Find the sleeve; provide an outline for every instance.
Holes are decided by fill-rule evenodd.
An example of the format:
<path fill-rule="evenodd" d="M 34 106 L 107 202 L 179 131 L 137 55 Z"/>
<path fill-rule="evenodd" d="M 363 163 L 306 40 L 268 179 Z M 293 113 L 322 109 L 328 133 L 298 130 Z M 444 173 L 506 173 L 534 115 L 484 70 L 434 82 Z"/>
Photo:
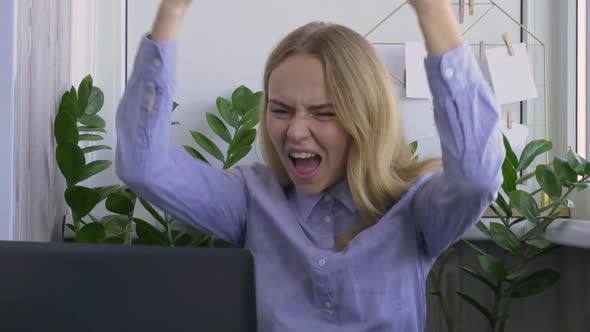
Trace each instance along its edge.
<path fill-rule="evenodd" d="M 435 120 L 441 143 L 443 170 L 430 177 L 417 191 L 410 208 L 412 215 L 415 219 L 424 254 L 430 257 L 436 257 L 459 238 L 466 230 L 477 222 L 491 202 L 495 200 L 498 191 L 503 181 L 501 170 L 505 152 L 499 127 L 499 108 L 488 84 L 484 79 L 476 60 L 466 43 L 443 54 L 426 58 L 425 64 L 433 99 Z"/>
<path fill-rule="evenodd" d="M 135 193 L 176 218 L 193 225 L 222 239 L 239 245 L 243 244 L 247 209 L 247 194 L 245 180 L 240 170 L 230 172 L 217 169 L 191 157 L 181 146 L 174 146 L 170 143 L 172 102 L 175 90 L 174 86 L 177 46 L 176 42 L 155 42 L 144 36 L 141 42 L 135 61 L 133 72 L 118 108 L 116 116 L 117 143 L 116 148 L 116 175 Z"/>

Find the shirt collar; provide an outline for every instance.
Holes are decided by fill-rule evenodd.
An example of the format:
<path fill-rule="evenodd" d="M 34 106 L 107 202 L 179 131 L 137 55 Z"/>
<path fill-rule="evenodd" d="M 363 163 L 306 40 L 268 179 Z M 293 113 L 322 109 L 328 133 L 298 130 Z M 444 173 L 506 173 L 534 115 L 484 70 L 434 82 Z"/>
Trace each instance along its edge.
<path fill-rule="evenodd" d="M 332 198 L 337 200 L 345 206 L 352 214 L 358 210 L 354 201 L 347 181 L 344 180 L 320 193 L 308 194 L 295 189 L 291 189 L 295 192 L 295 200 L 297 208 L 304 220 L 307 220 L 313 209 L 323 198 Z"/>

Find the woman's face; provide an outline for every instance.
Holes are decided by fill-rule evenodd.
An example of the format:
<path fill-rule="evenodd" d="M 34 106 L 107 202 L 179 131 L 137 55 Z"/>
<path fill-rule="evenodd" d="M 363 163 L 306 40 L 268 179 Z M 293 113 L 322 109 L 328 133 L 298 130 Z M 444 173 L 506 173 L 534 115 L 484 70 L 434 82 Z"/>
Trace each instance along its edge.
<path fill-rule="evenodd" d="M 333 106 L 327 95 L 322 61 L 308 54 L 299 54 L 288 57 L 271 73 L 268 86 L 268 107 L 265 120 L 270 138 L 281 160 L 296 188 L 307 193 L 319 193 L 345 178 L 348 152 L 351 139 L 337 117 Z"/>

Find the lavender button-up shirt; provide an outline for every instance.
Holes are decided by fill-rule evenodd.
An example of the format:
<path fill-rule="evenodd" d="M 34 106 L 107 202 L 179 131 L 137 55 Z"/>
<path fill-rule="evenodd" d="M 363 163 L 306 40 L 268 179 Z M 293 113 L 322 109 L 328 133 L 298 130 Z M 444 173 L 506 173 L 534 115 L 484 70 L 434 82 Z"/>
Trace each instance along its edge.
<path fill-rule="evenodd" d="M 194 159 L 181 148 L 170 143 L 171 106 L 175 88 L 174 83 L 177 47 L 175 42 L 157 43 L 145 38 L 141 43 L 130 80 L 119 106 L 116 119 L 117 134 L 116 169 L 118 176 L 135 192 L 177 218 L 224 239 L 249 249 L 255 257 L 258 321 L 259 331 L 351 331 L 387 331 L 416 332 L 424 330 L 426 315 L 425 280 L 435 258 L 475 223 L 495 197 L 502 182 L 501 165 L 505 154 L 498 125 L 500 111 L 470 49 L 464 44 L 444 54 L 427 58 L 425 64 L 433 98 L 435 120 L 441 142 L 444 171 L 426 174 L 405 193 L 376 224 L 355 237 L 343 251 L 334 251 L 334 242 L 340 233 L 360 221 L 359 214 L 346 181 L 321 193 L 312 195 L 281 187 L 268 168 L 260 164 L 223 171 Z"/>

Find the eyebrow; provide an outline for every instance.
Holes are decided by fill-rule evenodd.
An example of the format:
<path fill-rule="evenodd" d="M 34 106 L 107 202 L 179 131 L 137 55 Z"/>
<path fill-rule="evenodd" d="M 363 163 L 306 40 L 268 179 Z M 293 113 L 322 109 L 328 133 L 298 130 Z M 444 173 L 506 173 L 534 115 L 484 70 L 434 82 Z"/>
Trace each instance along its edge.
<path fill-rule="evenodd" d="M 333 104 L 329 103 L 323 103 L 325 104 L 312 105 L 307 107 L 308 110 L 314 111 L 321 110 L 334 107 L 333 106 Z M 269 102 L 285 108 L 289 110 L 294 110 L 294 107 L 291 106 L 287 104 L 286 103 L 276 99 L 270 99 Z"/>

